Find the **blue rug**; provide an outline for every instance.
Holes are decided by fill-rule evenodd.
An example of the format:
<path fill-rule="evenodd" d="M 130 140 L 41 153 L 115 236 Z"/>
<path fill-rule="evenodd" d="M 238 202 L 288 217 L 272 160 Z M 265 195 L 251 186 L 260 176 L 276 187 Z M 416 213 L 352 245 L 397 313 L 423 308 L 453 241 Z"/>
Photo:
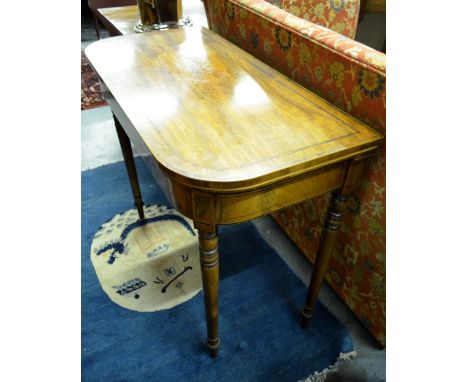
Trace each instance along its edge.
<path fill-rule="evenodd" d="M 152 313 L 140 313 L 122 308 L 111 301 L 101 289 L 90 260 L 90 247 L 94 234 L 102 224 L 118 213 L 133 208 L 133 201 L 124 165 L 120 162 L 83 172 L 82 178 L 82 380 L 111 382 L 124 381 L 204 381 L 298 381 L 335 364 L 341 353 L 349 353 L 355 349 L 346 328 L 322 305 L 318 304 L 315 316 L 306 332 L 299 327 L 300 313 L 307 289 L 258 233 L 252 223 L 220 227 L 219 329 L 221 344 L 218 359 L 210 359 L 205 346 L 206 331 L 202 292 L 190 300 L 171 309 Z M 143 198 L 146 204 L 169 204 L 140 159 L 136 161 Z"/>

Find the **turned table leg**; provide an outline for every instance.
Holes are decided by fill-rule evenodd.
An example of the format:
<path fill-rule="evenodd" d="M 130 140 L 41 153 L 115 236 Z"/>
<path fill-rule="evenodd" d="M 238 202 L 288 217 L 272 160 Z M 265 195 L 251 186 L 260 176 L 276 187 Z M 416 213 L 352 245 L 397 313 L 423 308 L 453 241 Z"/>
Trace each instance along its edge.
<path fill-rule="evenodd" d="M 315 306 L 323 280 L 328 269 L 328 265 L 336 239 L 346 207 L 347 197 L 338 192 L 335 192 L 327 212 L 325 223 L 322 231 L 317 255 L 313 272 L 309 286 L 308 293 L 302 314 L 301 326 L 305 329 L 313 315 Z"/>
<path fill-rule="evenodd" d="M 134 203 L 137 209 L 138 213 L 140 219 L 145 219 L 144 214 L 143 205 L 144 205 L 141 194 L 133 155 L 130 140 L 118 120 L 114 115 L 114 120 L 123 156 L 127 171 L 128 176 L 131 186 L 134 199 Z"/>
<path fill-rule="evenodd" d="M 207 341 L 210 352 L 210 356 L 214 358 L 217 356 L 220 341 L 218 337 L 218 295 L 219 273 L 218 246 L 217 227 L 213 226 L 199 225 L 195 224 L 199 234 L 199 243 L 200 259 L 203 287 L 205 311 L 207 327 Z"/>

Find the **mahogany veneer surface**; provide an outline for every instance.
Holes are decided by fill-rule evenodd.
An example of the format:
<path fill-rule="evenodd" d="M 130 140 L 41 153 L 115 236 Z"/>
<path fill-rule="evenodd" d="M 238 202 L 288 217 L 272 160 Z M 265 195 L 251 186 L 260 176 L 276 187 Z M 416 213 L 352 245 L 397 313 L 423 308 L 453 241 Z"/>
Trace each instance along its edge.
<path fill-rule="evenodd" d="M 194 27 L 130 35 L 102 40 L 92 44 L 86 50 L 86 54 L 108 89 L 165 174 L 183 184 L 207 189 L 228 191 L 253 188 L 278 181 L 355 155 L 359 152 L 375 147 L 382 138 L 380 134 L 334 107 L 322 99 L 217 35 L 204 28 Z"/>

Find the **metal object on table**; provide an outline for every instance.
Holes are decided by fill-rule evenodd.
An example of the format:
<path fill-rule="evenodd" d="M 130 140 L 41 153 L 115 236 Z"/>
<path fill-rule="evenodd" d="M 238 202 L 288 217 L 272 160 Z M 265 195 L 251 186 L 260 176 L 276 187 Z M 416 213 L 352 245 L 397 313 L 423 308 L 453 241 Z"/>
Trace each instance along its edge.
<path fill-rule="evenodd" d="M 182 4 L 181 0 L 138 0 L 138 7 L 140 15 L 140 18 L 134 28 L 134 31 L 138 33 L 165 29 L 177 28 L 187 26 L 191 26 L 192 22 L 188 16 L 183 17 L 182 12 Z"/>

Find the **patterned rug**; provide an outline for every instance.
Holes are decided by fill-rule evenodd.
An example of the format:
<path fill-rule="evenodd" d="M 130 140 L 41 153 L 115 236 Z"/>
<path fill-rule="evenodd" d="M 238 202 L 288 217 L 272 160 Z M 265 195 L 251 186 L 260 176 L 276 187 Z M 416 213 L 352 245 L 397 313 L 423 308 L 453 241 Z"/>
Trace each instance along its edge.
<path fill-rule="evenodd" d="M 320 302 L 317 306 L 316 314 L 308 330 L 301 330 L 299 323 L 300 313 L 307 289 L 284 263 L 275 251 L 264 241 L 251 223 L 220 227 L 219 331 L 221 340 L 219 355 L 216 359 L 209 358 L 205 344 L 206 328 L 202 293 L 195 293 L 191 298 L 170 308 L 148 313 L 122 307 L 122 303 L 115 303 L 103 289 L 91 260 L 92 256 L 100 259 L 108 268 L 138 256 L 137 248 L 141 247 L 141 260 L 150 261 L 170 252 L 171 243 L 178 242 L 167 237 L 170 233 L 159 227 L 159 221 L 172 221 L 173 226 L 182 231 L 176 235 L 189 243 L 195 238 L 178 218 L 161 218 L 174 212 L 141 160 L 136 161 L 142 194 L 149 212 L 147 222 L 138 226 L 125 167 L 121 162 L 82 172 L 82 246 L 81 279 L 82 296 L 82 381 L 93 381 L 195 381 L 212 382 L 227 381 L 299 381 L 316 382 L 321 381 L 342 362 L 355 356 L 353 341 L 346 329 Z M 186 275 L 176 278 L 185 269 L 184 258 L 179 258 L 179 263 L 155 268 L 156 274 L 130 276 L 129 284 L 116 282 L 113 289 L 123 291 L 129 301 L 143 300 L 144 283 L 156 285 L 155 292 L 160 294 L 163 283 L 168 288 L 178 289 L 174 284 Z M 155 233 L 155 241 L 147 242 L 150 233 L 137 232 L 144 226 Z M 102 234 L 116 232 L 119 239 L 105 240 Z"/>
<path fill-rule="evenodd" d="M 94 108 L 107 105 L 107 104 L 102 95 L 97 75 L 92 68 L 89 63 L 83 51 L 81 53 L 81 110 Z"/>
<path fill-rule="evenodd" d="M 91 260 L 102 288 L 112 301 L 125 308 L 141 312 L 150 312 L 171 308 L 191 298 L 202 289 L 198 245 L 198 236 L 192 222 L 177 211 L 161 205 L 144 206 L 145 219 L 140 221 L 136 208 L 117 215 L 101 227 L 95 235 L 91 247 Z"/>

